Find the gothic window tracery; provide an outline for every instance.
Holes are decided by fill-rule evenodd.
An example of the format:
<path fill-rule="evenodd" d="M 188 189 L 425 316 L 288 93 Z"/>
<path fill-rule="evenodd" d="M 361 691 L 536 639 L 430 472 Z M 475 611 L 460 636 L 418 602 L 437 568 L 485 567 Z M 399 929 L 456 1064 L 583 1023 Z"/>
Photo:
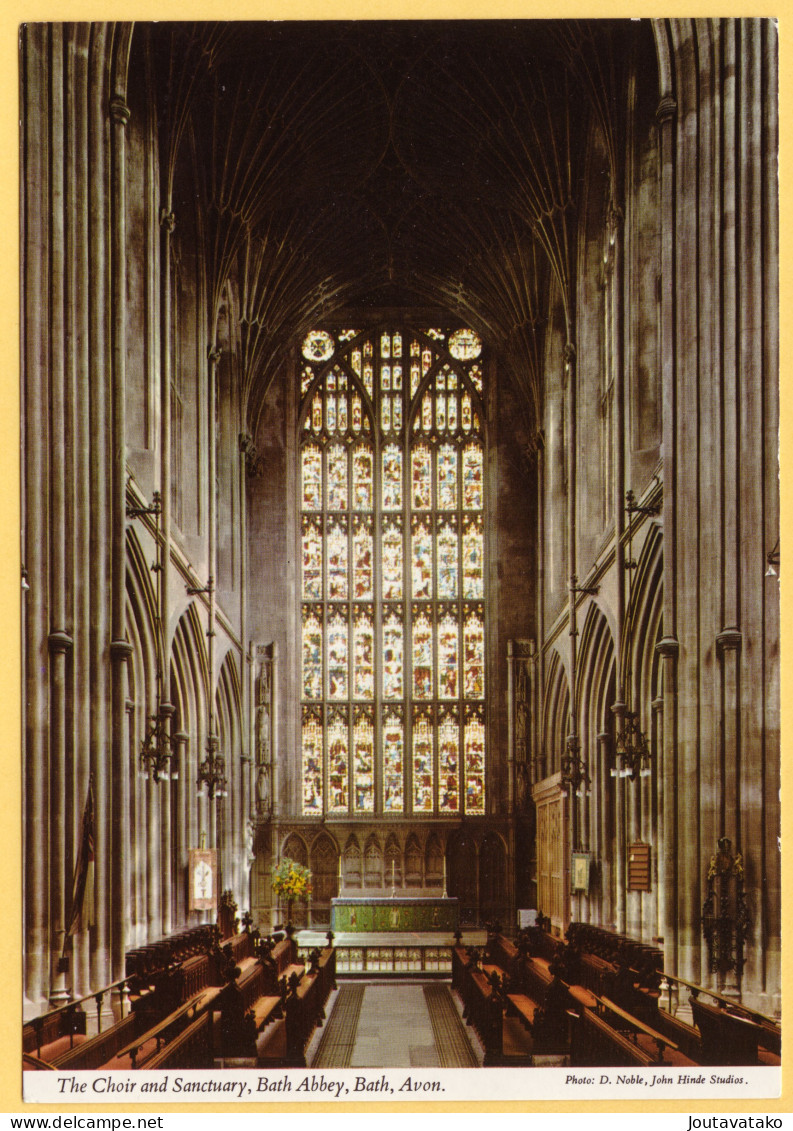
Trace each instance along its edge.
<path fill-rule="evenodd" d="M 473 815 L 485 812 L 484 428 L 482 342 L 473 330 L 413 329 L 392 326 L 374 331 L 312 329 L 302 347 L 299 476 L 301 569 L 303 814 L 308 815 Z"/>

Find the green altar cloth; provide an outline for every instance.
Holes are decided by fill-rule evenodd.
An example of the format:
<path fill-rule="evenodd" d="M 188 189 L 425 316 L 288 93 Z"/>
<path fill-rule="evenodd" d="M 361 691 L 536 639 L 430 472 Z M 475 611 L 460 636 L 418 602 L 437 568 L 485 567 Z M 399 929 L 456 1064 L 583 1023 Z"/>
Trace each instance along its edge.
<path fill-rule="evenodd" d="M 459 903 L 457 897 L 422 897 L 400 896 L 393 898 L 386 896 L 335 897 L 331 901 L 331 925 L 333 930 L 339 932 L 385 932 L 400 931 L 431 932 L 446 931 L 453 932 L 459 925 Z"/>

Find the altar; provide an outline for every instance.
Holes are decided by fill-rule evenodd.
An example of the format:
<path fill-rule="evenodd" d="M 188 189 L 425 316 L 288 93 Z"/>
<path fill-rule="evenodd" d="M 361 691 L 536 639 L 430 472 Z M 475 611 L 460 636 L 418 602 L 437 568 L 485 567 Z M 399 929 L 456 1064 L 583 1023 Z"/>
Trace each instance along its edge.
<path fill-rule="evenodd" d="M 341 933 L 407 932 L 454 932 L 459 926 L 459 901 L 456 897 L 406 894 L 392 897 L 378 894 L 336 897 L 331 900 L 331 926 L 334 932 Z"/>

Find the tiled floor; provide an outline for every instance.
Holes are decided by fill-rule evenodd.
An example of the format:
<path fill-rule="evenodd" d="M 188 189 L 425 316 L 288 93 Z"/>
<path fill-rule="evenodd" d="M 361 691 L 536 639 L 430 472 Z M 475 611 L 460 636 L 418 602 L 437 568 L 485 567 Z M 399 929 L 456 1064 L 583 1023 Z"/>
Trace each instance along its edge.
<path fill-rule="evenodd" d="M 385 985 L 368 985 L 365 990 L 350 1067 L 436 1067 L 440 1064 L 424 995 L 421 985 L 400 983 Z"/>

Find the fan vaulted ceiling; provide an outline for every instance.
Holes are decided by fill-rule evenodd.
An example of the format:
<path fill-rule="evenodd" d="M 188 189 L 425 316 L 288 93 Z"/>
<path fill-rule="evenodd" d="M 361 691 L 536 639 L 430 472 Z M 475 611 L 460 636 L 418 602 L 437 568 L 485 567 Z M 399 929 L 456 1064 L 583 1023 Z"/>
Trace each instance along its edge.
<path fill-rule="evenodd" d="M 205 217 L 211 317 L 215 317 L 223 288 L 233 274 L 240 290 L 249 408 L 256 412 L 286 339 L 350 307 L 431 306 L 474 326 L 493 343 L 536 413 L 541 399 L 539 358 L 549 282 L 557 284 L 571 341 L 574 337 L 573 267 L 576 206 L 586 130 L 592 120 L 602 133 L 611 201 L 619 207 L 619 107 L 625 102 L 623 68 L 632 37 L 648 33 L 637 23 L 604 21 L 157 24 L 146 27 L 161 83 L 159 106 L 165 200 L 172 199 L 174 175 L 188 136 L 194 138 Z"/>

